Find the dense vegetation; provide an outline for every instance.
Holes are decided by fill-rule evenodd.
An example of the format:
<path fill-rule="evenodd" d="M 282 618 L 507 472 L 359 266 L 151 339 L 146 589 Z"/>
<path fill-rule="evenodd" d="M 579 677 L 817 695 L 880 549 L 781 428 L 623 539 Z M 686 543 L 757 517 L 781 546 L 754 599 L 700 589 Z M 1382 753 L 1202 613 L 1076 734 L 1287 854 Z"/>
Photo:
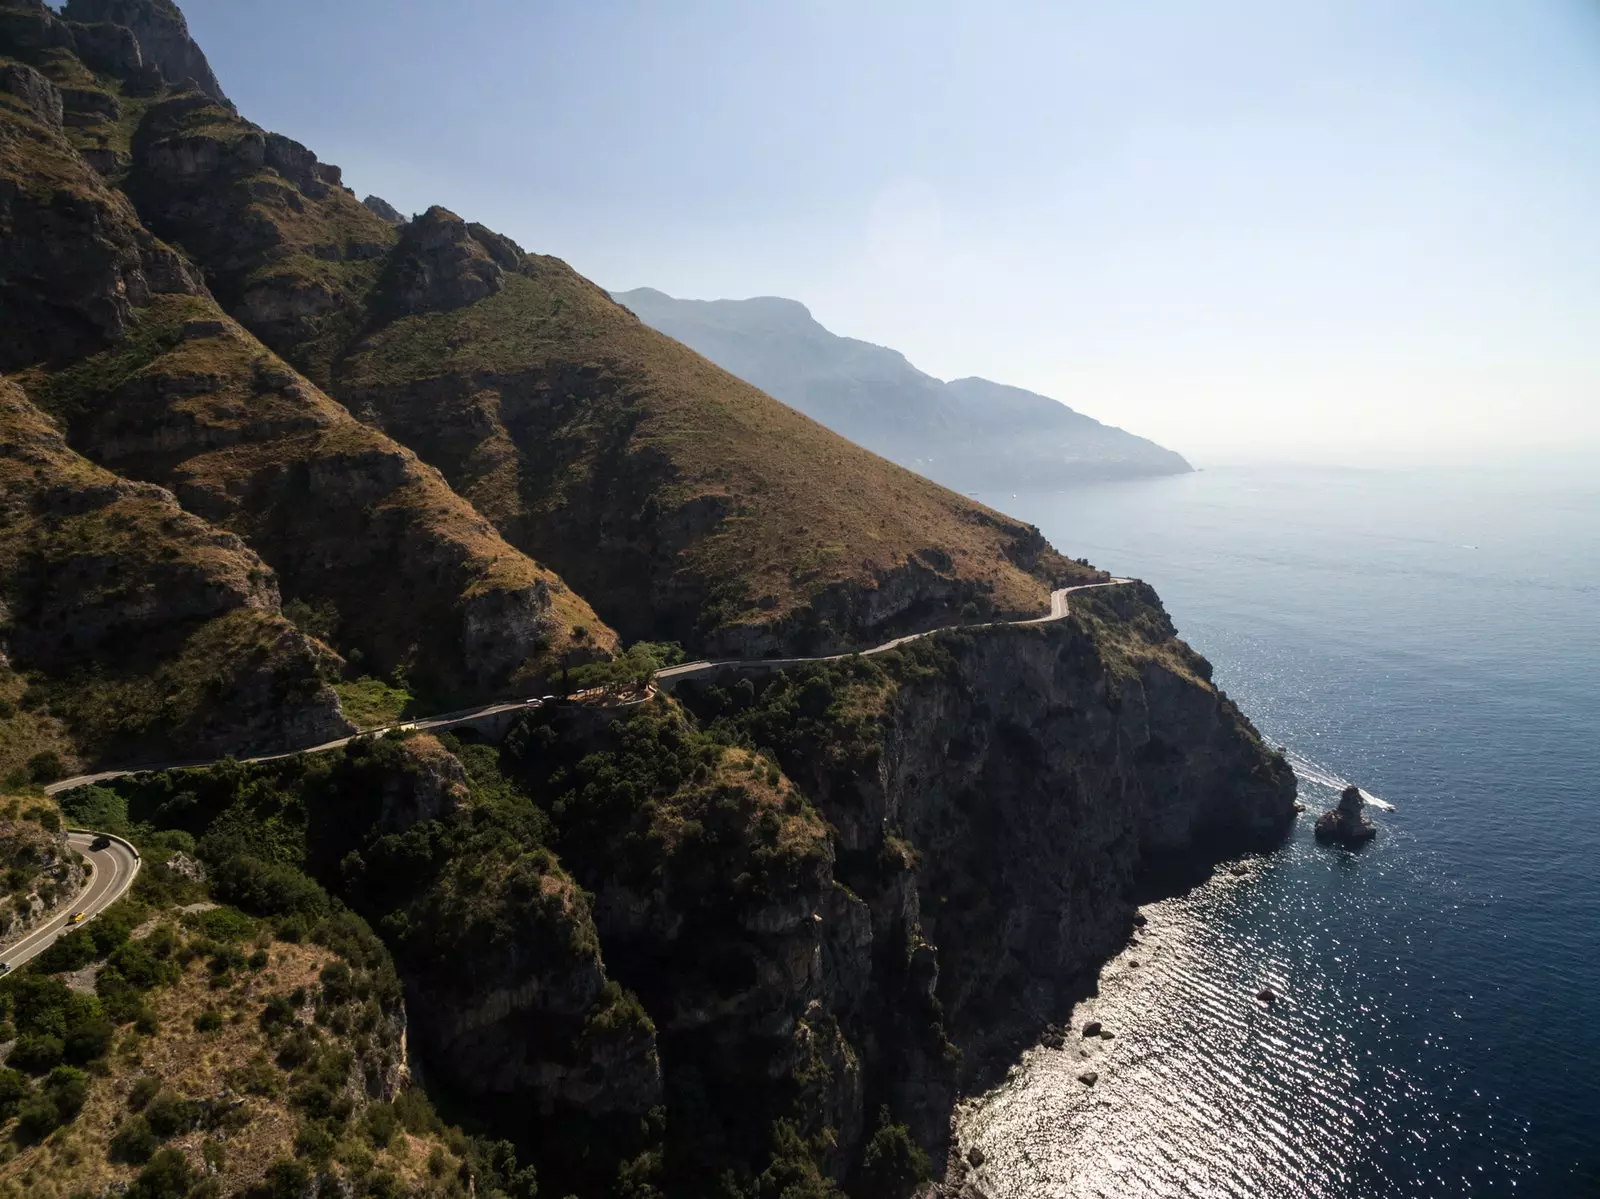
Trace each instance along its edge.
<path fill-rule="evenodd" d="M 470 1137 L 439 1119 L 423 1092 L 405 1088 L 400 1042 L 400 986 L 390 953 L 368 924 L 299 868 L 305 840 L 270 818 L 252 827 L 277 835 L 239 853 L 246 817 L 172 819 L 156 775 L 129 792 L 85 787 L 65 798 L 67 818 L 118 831 L 137 840 L 146 861 L 133 894 L 82 928 L 64 935 L 24 970 L 0 982 L 0 1037 L 15 1039 L 0 1078 L 0 1120 L 15 1147 L 0 1152 L 0 1195 L 90 1194 L 102 1181 L 154 1199 L 298 1196 L 313 1179 L 343 1180 L 349 1194 L 374 1197 L 483 1195 L 533 1199 L 537 1178 L 509 1144 Z M 213 803 L 238 792 L 241 776 L 224 772 L 207 787 L 204 771 L 187 776 Z M 91 995 L 66 984 L 68 974 L 94 968 Z M 209 868 L 209 881 L 200 881 L 191 853 Z M 189 829 L 207 828 L 198 843 Z"/>
<path fill-rule="evenodd" d="M 730 1198 L 837 1194 L 825 1172 L 831 1133 L 807 1122 L 805 1069 L 775 1085 L 770 1075 L 788 1042 L 727 1053 L 697 1034 L 672 1034 L 650 1017 L 749 987 L 765 942 L 743 930 L 748 916 L 822 887 L 831 857 L 825 825 L 767 752 L 757 752 L 747 730 L 725 719 L 707 731 L 678 706 L 659 699 L 595 731 L 573 726 L 590 718 L 583 706 L 545 708 L 520 724 L 502 749 L 416 735 L 356 741 L 345 751 L 269 763 L 142 775 L 71 792 L 62 801 L 71 820 L 129 836 L 157 850 L 139 884 L 147 902 L 175 904 L 192 899 L 198 886 L 159 863 L 164 854 L 191 854 L 207 867 L 209 894 L 230 905 L 191 920 L 209 971 L 223 979 L 251 969 L 251 956 L 230 950 L 259 926 L 292 944 L 331 942 L 369 971 L 361 993 L 382 1011 L 399 996 L 389 955 L 418 994 L 453 993 L 466 960 L 491 976 L 510 955 L 537 962 L 544 978 L 578 971 L 601 954 L 612 978 L 566 1032 L 556 1018 L 549 1040 L 659 1036 L 667 1083 L 662 1103 L 637 1124 L 570 1116 L 527 1125 L 446 1086 L 438 1098 L 497 1136 L 514 1136 L 556 1184 L 584 1195 L 705 1194 L 711 1185 Z M 109 922 L 58 941 L 44 967 L 62 971 L 104 958 L 100 1002 L 114 1020 L 137 1021 L 146 1011 L 140 987 L 166 977 L 142 942 L 111 945 L 128 921 Z M 892 1120 L 869 1140 L 860 1168 L 877 1196 L 885 1170 L 927 1171 Z M 593 890 L 617 888 L 658 898 L 644 925 L 595 924 Z M 299 1160 L 314 1170 L 344 1133 L 335 1113 L 318 1100 L 295 1142 Z M 412 802 L 439 769 L 441 751 L 465 766 L 467 789 L 419 808 Z M 356 912 L 371 920 L 383 938 L 379 946 Z M 125 1138 L 147 1146 L 142 1124 Z"/>

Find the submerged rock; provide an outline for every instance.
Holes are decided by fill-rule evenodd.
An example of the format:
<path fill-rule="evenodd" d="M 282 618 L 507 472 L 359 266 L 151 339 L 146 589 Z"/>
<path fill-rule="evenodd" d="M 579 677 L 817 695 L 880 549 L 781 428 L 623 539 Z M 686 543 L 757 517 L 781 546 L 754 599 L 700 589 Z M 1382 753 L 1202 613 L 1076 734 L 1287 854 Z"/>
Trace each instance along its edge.
<path fill-rule="evenodd" d="M 1377 828 L 1364 816 L 1365 800 L 1359 788 L 1352 784 L 1343 791 L 1338 806 L 1323 813 L 1315 823 L 1315 835 L 1318 840 L 1336 843 L 1352 848 L 1358 847 L 1377 836 Z"/>

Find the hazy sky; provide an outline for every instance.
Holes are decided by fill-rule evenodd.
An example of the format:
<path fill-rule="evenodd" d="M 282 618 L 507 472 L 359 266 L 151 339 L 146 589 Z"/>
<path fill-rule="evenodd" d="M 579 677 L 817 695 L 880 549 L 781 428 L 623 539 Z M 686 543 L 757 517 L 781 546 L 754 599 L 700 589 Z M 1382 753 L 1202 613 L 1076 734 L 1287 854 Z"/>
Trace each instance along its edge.
<path fill-rule="evenodd" d="M 648 285 L 685 297 L 791 296 L 834 331 L 889 345 L 941 378 L 977 374 L 1047 393 L 1207 462 L 1262 455 L 1347 461 L 1600 444 L 1600 4 L 1592 0 L 1219 0 L 1017 3 L 940 0 L 658 0 L 654 3 L 527 0 L 183 0 L 193 30 L 241 111 L 343 165 L 348 184 L 416 212 L 437 201 L 560 258 L 612 289 Z"/>

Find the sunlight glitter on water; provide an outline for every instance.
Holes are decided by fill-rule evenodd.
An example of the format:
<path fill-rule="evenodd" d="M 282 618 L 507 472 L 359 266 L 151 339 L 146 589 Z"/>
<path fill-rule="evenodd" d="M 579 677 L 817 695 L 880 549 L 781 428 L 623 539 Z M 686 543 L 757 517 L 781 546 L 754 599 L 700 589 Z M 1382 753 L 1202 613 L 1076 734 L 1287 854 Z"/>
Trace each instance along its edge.
<path fill-rule="evenodd" d="M 967 1175 L 976 1193 L 998 1199 L 1134 1199 L 1162 1196 L 1396 1196 L 1420 1193 L 1397 1180 L 1428 1178 L 1428 1194 L 1477 1194 L 1485 1180 L 1463 1161 L 1457 1174 L 1439 1165 L 1451 1161 L 1450 1142 L 1470 1139 L 1448 1109 L 1449 1085 L 1429 1062 L 1395 1063 L 1396 1040 L 1383 1001 L 1383 985 L 1408 986 L 1408 979 L 1353 966 L 1349 943 L 1374 940 L 1382 917 L 1333 901 L 1313 880 L 1344 868 L 1346 859 L 1310 841 L 1304 820 L 1293 842 L 1270 857 L 1251 860 L 1243 877 L 1223 872 L 1190 893 L 1144 907 L 1149 923 L 1100 974 L 1098 992 L 1074 1010 L 1065 1050 L 1031 1050 L 1002 1086 L 964 1105 L 957 1119 L 959 1155 L 980 1147 L 984 1163 Z M 1089 1020 L 1099 1020 L 1115 1039 L 1083 1038 L 1080 1031 Z M 1337 797 L 1332 787 L 1303 786 L 1312 803 Z M 1502 1160 L 1497 1177 L 1513 1184 L 1520 1163 Z M 1278 996 L 1271 1004 L 1255 998 L 1264 986 Z M 1086 1070 L 1099 1075 L 1092 1087 L 1079 1080 Z"/>

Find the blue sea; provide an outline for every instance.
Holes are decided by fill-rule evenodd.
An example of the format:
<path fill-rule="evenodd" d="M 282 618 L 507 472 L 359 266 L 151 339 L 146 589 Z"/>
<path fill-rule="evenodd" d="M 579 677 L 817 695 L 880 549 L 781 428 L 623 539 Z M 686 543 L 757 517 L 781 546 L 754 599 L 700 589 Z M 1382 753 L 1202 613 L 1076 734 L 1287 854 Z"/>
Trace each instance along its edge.
<path fill-rule="evenodd" d="M 1600 1196 L 1600 480 L 1575 474 L 1258 467 L 983 500 L 1038 525 L 1060 550 L 1154 584 L 1183 636 L 1215 664 L 1217 681 L 1294 761 L 1308 812 L 1285 847 L 1147 908 L 1146 935 L 1102 971 L 1098 992 L 1077 1014 L 1101 1019 L 1117 1038 L 1030 1052 L 1003 1086 L 967 1105 L 959 1120 L 961 1144 L 985 1151 L 973 1182 L 990 1197 L 1293 1196 Z M 1382 834 L 1359 854 L 1319 846 L 1309 823 L 1349 779 L 1393 808 L 1369 810 Z M 1266 985 L 1282 998 L 1271 1006 L 1253 998 Z"/>

